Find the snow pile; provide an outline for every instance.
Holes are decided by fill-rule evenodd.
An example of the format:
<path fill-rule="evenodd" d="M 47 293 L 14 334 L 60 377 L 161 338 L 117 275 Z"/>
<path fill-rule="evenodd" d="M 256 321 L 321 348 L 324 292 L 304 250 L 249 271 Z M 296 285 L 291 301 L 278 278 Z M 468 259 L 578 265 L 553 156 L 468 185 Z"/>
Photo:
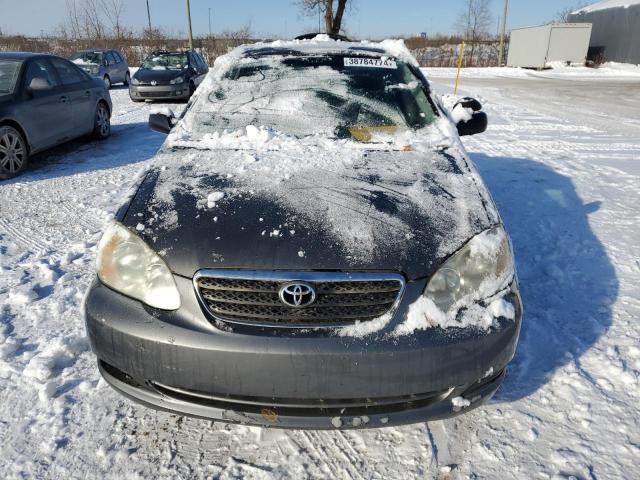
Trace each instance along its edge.
<path fill-rule="evenodd" d="M 615 8 L 628 8 L 636 5 L 640 5 L 640 0 L 604 0 L 593 4 L 579 9 L 572 13 L 572 15 L 587 13 Z"/>

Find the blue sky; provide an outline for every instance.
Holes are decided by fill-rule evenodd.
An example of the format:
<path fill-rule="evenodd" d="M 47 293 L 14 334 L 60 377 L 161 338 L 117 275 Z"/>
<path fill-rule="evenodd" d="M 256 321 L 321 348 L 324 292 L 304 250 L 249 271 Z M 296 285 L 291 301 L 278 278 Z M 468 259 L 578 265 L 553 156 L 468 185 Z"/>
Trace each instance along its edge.
<path fill-rule="evenodd" d="M 423 31 L 450 33 L 464 0 L 355 0 L 355 8 L 347 14 L 346 27 L 349 33 L 357 37 L 381 37 L 413 34 Z M 205 34 L 208 30 L 208 8 L 212 9 L 213 31 L 236 30 L 247 24 L 251 24 L 251 31 L 259 35 L 292 36 L 316 26 L 318 20 L 301 16 L 299 10 L 291 0 L 191 0 L 194 34 Z M 3 32 L 31 35 L 52 31 L 64 21 L 66 0 L 0 0 L 0 27 Z M 562 8 L 578 4 L 581 0 L 510 0 L 509 28 L 538 24 L 550 19 Z M 185 0 L 149 0 L 151 7 L 152 23 L 177 35 L 186 32 Z M 138 31 L 146 24 L 146 0 L 126 0 L 125 23 Z M 502 10 L 503 0 L 492 0 L 495 30 Z"/>

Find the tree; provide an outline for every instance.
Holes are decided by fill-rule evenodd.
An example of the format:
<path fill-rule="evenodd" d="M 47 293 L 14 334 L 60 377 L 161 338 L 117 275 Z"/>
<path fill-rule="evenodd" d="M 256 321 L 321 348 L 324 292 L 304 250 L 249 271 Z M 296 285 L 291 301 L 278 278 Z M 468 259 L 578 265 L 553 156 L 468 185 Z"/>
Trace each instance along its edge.
<path fill-rule="evenodd" d="M 324 19 L 326 33 L 335 34 L 339 34 L 342 28 L 344 15 L 347 4 L 351 4 L 353 0 L 297 0 L 304 13 L 308 15 L 314 15 L 319 12 L 321 13 Z"/>
<path fill-rule="evenodd" d="M 473 64 L 476 47 L 478 42 L 485 39 L 489 36 L 489 29 L 492 23 L 492 17 L 490 9 L 490 0 L 465 0 L 464 5 L 456 24 L 456 28 L 471 47 L 469 64 Z"/>
<path fill-rule="evenodd" d="M 123 33 L 122 18 L 125 8 L 124 0 L 101 0 L 101 8 L 108 21 L 111 25 L 113 34 L 116 39 L 120 39 L 124 36 Z"/>
<path fill-rule="evenodd" d="M 563 10 L 558 11 L 554 18 L 550 23 L 568 23 L 570 15 L 574 12 L 584 7 L 589 3 L 582 3 L 578 4 L 571 7 L 567 7 L 562 9 Z"/>

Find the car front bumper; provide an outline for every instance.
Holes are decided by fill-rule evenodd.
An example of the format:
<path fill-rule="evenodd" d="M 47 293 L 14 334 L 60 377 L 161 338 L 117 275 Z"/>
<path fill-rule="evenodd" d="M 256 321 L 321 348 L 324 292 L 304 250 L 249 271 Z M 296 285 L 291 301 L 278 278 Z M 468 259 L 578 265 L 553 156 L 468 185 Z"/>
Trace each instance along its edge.
<path fill-rule="evenodd" d="M 189 98 L 190 94 L 189 89 L 189 84 L 185 82 L 177 85 L 159 85 L 155 86 L 143 85 L 135 85 L 131 84 L 129 88 L 130 98 L 138 100 L 159 100 L 182 99 Z"/>
<path fill-rule="evenodd" d="M 471 329 L 430 329 L 402 337 L 389 336 L 388 331 L 359 338 L 314 332 L 299 332 L 276 335 L 271 331 L 239 332 L 221 329 L 211 324 L 202 312 L 190 279 L 176 277 L 183 304 L 176 312 L 160 312 L 115 292 L 97 281 L 92 286 L 85 303 L 88 336 L 105 380 L 117 390 L 139 402 L 155 408 L 192 416 L 263 426 L 319 429 L 381 427 L 450 417 L 477 407 L 493 395 L 502 381 L 506 366 L 514 355 L 521 324 L 521 306 L 516 286 L 508 297 L 517 309 L 516 321 L 499 319 L 499 326 L 487 332 Z M 409 282 L 396 317 L 423 291 L 424 282 Z"/>

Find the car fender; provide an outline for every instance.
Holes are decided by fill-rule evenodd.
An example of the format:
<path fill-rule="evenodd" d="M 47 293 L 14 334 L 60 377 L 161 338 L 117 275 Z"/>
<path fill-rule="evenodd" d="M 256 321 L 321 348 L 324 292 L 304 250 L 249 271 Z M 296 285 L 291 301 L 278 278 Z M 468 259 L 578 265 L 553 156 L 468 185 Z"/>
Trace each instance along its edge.
<path fill-rule="evenodd" d="M 29 134 L 27 132 L 23 127 L 19 121 L 15 119 L 10 117 L 0 119 L 0 127 L 5 126 L 10 126 L 18 130 L 22 135 L 25 139 L 27 146 L 29 155 L 36 152 L 37 150 L 31 143 Z"/>

